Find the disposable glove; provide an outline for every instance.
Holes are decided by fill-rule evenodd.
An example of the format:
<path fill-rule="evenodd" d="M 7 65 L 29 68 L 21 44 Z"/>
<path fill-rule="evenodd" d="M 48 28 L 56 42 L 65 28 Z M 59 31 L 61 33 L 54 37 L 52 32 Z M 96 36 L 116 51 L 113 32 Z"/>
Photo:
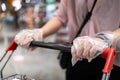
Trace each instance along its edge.
<path fill-rule="evenodd" d="M 31 42 L 31 41 L 35 40 L 33 41 L 42 41 L 43 40 L 43 36 L 42 29 L 27 29 L 20 31 L 15 37 L 15 41 L 18 45 L 26 48 L 31 48 L 29 46 Z"/>
<path fill-rule="evenodd" d="M 78 37 L 74 40 L 73 41 L 73 45 L 71 49 L 72 57 L 72 64 L 74 65 L 78 60 L 87 59 L 88 59 L 88 63 L 89 62 L 93 59 L 97 57 L 97 56 L 101 54 L 104 48 L 107 48 L 111 46 L 115 38 L 115 36 L 110 32 L 106 32 L 102 33 L 99 33 L 95 36 L 90 37 L 92 36 L 86 36 Z"/>

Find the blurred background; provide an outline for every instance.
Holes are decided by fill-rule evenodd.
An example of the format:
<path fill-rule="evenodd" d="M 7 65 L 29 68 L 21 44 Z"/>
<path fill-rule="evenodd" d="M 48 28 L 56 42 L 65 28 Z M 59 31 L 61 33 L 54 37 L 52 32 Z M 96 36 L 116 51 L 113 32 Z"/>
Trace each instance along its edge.
<path fill-rule="evenodd" d="M 0 60 L 4 54 L 7 47 L 10 43 L 11 41 L 18 32 L 24 29 L 40 28 L 53 16 L 54 12 L 58 9 L 60 1 L 61 0 L 0 0 Z M 2 72 L 4 79 L 5 78 L 15 74 L 20 74 L 16 76 L 23 76 L 28 78 L 32 80 L 65 80 L 65 70 L 61 69 L 61 68 L 59 64 L 58 56 L 60 51 L 56 50 L 41 48 L 37 48 L 37 49 L 33 51 L 29 51 L 20 47 L 18 47 L 6 65 L 3 70 L 0 74 L 0 76 Z M 67 35 L 68 31 L 66 30 L 68 30 L 66 26 L 63 26 L 58 32 L 46 38 L 45 37 L 45 41 L 50 42 L 56 42 L 61 43 L 65 41 L 67 41 L 69 36 Z M 0 62 L 0 70 L 2 69 L 5 63 L 9 57 L 11 52 L 9 52 L 5 58 Z M 12 77 L 11 79 L 7 79 L 9 80 L 13 80 Z M 1 75 L 0 78 L 1 80 Z"/>

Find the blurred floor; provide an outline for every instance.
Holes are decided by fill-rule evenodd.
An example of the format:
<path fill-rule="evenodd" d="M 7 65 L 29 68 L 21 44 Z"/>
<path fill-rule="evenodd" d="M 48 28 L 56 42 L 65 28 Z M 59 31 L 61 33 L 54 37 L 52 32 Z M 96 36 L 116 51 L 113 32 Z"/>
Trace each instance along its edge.
<path fill-rule="evenodd" d="M 18 47 L 15 51 L 13 55 L 3 71 L 4 78 L 5 77 L 12 75 L 16 73 L 18 74 L 27 75 L 27 77 L 32 78 L 34 78 L 36 80 L 65 80 L 64 77 L 65 77 L 64 73 L 65 71 L 60 68 L 58 59 L 57 58 L 59 51 L 55 50 L 46 49 L 42 48 L 38 48 L 33 51 L 27 51 L 27 50 L 20 47 Z M 6 48 L 4 44 L 4 42 L 2 39 L 0 42 L 0 59 L 4 53 Z M 8 53 L 6 57 L 0 64 L 0 70 L 1 68 L 8 57 L 10 53 Z M 48 41 L 52 41 L 50 40 L 54 37 L 50 37 L 49 36 Z"/>

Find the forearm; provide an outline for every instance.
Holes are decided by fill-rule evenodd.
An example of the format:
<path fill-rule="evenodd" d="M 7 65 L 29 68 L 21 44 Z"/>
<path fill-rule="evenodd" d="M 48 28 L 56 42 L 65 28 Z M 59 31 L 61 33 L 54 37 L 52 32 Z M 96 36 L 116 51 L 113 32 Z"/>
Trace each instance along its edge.
<path fill-rule="evenodd" d="M 118 30 L 117 28 L 114 32 L 113 30 L 113 34 L 117 37 L 115 38 L 120 38 L 120 27 Z"/>
<path fill-rule="evenodd" d="M 54 16 L 55 17 L 53 17 L 42 27 L 43 33 L 43 37 L 46 37 L 56 32 L 57 30 L 58 32 L 58 30 L 63 24 L 58 18 Z"/>
<path fill-rule="evenodd" d="M 113 32 L 113 33 L 116 37 L 115 41 L 114 39 L 113 47 L 117 50 L 115 51 L 120 52 L 120 28 L 114 31 Z M 117 55 L 118 57 L 118 54 Z M 117 64 L 118 64 L 118 63 L 117 62 Z"/>

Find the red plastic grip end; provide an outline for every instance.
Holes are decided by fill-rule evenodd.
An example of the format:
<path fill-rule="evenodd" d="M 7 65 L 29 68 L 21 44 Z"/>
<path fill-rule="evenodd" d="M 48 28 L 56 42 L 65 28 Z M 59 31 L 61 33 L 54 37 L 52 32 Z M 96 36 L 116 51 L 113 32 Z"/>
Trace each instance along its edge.
<path fill-rule="evenodd" d="M 7 52 L 11 50 L 14 51 L 17 47 L 18 46 L 13 39 L 7 48 L 6 51 Z"/>
<path fill-rule="evenodd" d="M 102 57 L 106 59 L 106 62 L 104 67 L 102 71 L 103 73 L 107 73 L 113 69 L 113 65 L 115 57 L 115 49 L 113 48 L 107 48 L 103 51 L 102 56 Z"/>

